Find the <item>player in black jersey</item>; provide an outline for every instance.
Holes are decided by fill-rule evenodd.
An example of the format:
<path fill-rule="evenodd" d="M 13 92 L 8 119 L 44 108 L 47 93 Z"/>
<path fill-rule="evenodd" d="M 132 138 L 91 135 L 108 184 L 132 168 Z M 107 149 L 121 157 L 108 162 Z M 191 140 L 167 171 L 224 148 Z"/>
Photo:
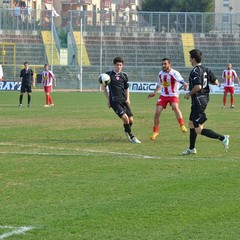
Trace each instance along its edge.
<path fill-rule="evenodd" d="M 185 100 L 191 98 L 191 111 L 189 119 L 190 137 L 190 144 L 189 148 L 182 152 L 183 155 L 196 154 L 195 141 L 196 143 L 197 134 L 200 134 L 210 138 L 218 139 L 223 143 L 225 151 L 227 151 L 229 147 L 229 135 L 221 135 L 215 132 L 210 129 L 206 129 L 202 126 L 207 119 L 205 111 L 207 107 L 209 100 L 209 93 L 210 91 L 209 84 L 219 85 L 219 82 L 211 71 L 211 70 L 201 65 L 202 57 L 202 53 L 199 49 L 194 49 L 189 52 L 190 54 L 190 61 L 193 67 L 189 77 L 189 92 L 184 95 Z"/>
<path fill-rule="evenodd" d="M 124 128 L 124 131 L 129 142 L 134 143 L 141 143 L 133 134 L 131 130 L 131 129 L 133 122 L 133 115 L 130 108 L 130 98 L 128 80 L 128 75 L 124 72 L 122 71 L 124 63 L 124 59 L 121 57 L 117 57 L 113 60 L 114 66 L 114 70 L 105 73 L 109 75 L 111 79 L 110 85 L 109 83 L 108 88 L 108 92 L 106 86 L 102 85 L 102 89 L 107 100 L 107 104 L 109 108 L 111 107 L 118 116 L 122 119 Z"/>
<path fill-rule="evenodd" d="M 21 70 L 20 75 L 21 86 L 19 102 L 19 107 L 22 107 L 22 102 L 24 93 L 27 91 L 28 97 L 28 105 L 26 106 L 30 107 L 31 98 L 31 94 L 32 90 L 31 88 L 32 84 L 35 85 L 35 81 L 34 76 L 32 69 L 29 68 L 29 64 L 28 62 L 24 62 L 24 69 Z"/>

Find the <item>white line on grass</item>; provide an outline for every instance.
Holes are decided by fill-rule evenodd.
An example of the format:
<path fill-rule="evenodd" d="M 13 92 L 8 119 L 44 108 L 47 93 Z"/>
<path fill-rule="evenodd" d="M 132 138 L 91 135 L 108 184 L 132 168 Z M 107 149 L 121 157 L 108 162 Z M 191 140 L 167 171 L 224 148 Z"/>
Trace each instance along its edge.
<path fill-rule="evenodd" d="M 106 150 L 99 150 L 87 149 L 77 148 L 57 147 L 41 146 L 34 144 L 20 144 L 8 142 L 9 143 L 0 143 L 0 146 L 12 146 L 25 147 L 23 148 L 29 147 L 32 149 L 41 149 L 55 150 L 59 151 L 56 153 L 40 152 L 34 151 L 28 152 L 24 151 L 18 152 L 10 151 L 12 152 L 3 152 L 5 151 L 0 152 L 0 154 L 16 154 L 23 155 L 56 156 L 98 156 L 98 154 L 113 155 L 116 157 L 128 157 L 144 159 L 148 159 L 167 160 L 182 160 L 184 157 L 184 160 L 207 160 L 205 159 L 219 160 L 219 157 L 210 157 L 186 156 L 182 156 L 180 155 L 175 157 L 171 156 L 168 156 L 163 158 L 159 156 L 152 156 L 148 155 L 134 154 L 123 152 L 114 152 Z M 63 153 L 59 152 L 62 150 L 67 151 L 72 151 L 73 153 Z M 231 157 L 231 161 L 238 161 L 238 159 L 232 158 Z M 74 153 L 75 150 L 78 153 Z M 225 160 L 229 161 L 229 159 L 225 159 Z"/>
<path fill-rule="evenodd" d="M 7 226 L 0 226 L 1 229 L 13 229 L 12 231 L 4 233 L 1 236 L 0 234 L 0 239 L 4 239 L 9 237 L 13 235 L 17 235 L 24 234 L 24 233 L 33 229 L 35 228 L 31 226 L 28 226 L 17 227 Z"/>

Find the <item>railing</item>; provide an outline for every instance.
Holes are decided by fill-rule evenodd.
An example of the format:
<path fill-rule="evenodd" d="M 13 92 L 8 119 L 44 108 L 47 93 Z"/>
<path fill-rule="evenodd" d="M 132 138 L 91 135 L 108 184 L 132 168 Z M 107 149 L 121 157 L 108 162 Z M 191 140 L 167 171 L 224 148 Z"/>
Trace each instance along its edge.
<path fill-rule="evenodd" d="M 67 21 L 72 23 L 73 28 L 80 28 L 80 19 L 82 19 L 83 27 L 83 31 L 88 32 L 100 31 L 101 22 L 105 32 L 151 32 L 166 33 L 170 32 L 183 33 L 189 32 L 194 33 L 225 33 L 240 34 L 240 13 L 216 13 L 170 12 L 156 12 L 128 11 L 124 9 L 119 11 L 72 11 L 74 10 L 68 11 L 68 15 L 63 18 L 59 15 L 57 23 L 58 23 L 57 28 L 63 27 L 67 16 Z M 15 8 L 13 9 L 0 9 L 0 30 L 24 30 L 31 31 L 51 29 L 51 10 L 33 10 L 27 9 Z"/>

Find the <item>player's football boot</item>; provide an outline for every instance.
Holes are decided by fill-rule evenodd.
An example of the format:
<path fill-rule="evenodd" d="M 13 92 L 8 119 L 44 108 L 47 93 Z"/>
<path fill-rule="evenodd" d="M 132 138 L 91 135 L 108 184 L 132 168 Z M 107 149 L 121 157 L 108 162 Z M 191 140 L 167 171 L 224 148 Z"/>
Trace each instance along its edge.
<path fill-rule="evenodd" d="M 228 135 L 224 135 L 225 139 L 224 137 L 224 141 L 223 139 L 222 142 L 224 146 L 224 150 L 227 151 L 229 148 L 229 140 L 230 136 Z"/>
<path fill-rule="evenodd" d="M 160 133 L 154 132 L 153 132 L 150 138 L 151 140 L 155 140 L 156 138 L 159 134 Z"/>
<path fill-rule="evenodd" d="M 184 125 L 180 127 L 180 128 L 182 132 L 182 133 L 186 133 L 187 131 L 187 129 Z"/>
<path fill-rule="evenodd" d="M 19 104 L 18 108 L 21 108 L 22 106 L 22 104 Z"/>
<path fill-rule="evenodd" d="M 227 107 L 224 105 L 223 104 L 222 109 L 225 109 Z"/>
<path fill-rule="evenodd" d="M 197 152 L 196 148 L 192 148 L 194 149 L 187 149 L 181 153 L 183 154 L 181 155 L 185 155 L 196 154 Z"/>
<path fill-rule="evenodd" d="M 125 134 L 128 141 L 131 142 L 132 142 L 132 140 L 129 134 L 130 133 L 128 133 L 124 131 Z"/>
<path fill-rule="evenodd" d="M 235 108 L 235 106 L 233 105 L 231 105 L 230 108 Z"/>
<path fill-rule="evenodd" d="M 47 104 L 45 104 L 44 107 L 46 108 L 51 107 Z"/>
<path fill-rule="evenodd" d="M 132 143 L 140 144 L 141 142 L 135 137 L 134 136 L 131 140 Z"/>

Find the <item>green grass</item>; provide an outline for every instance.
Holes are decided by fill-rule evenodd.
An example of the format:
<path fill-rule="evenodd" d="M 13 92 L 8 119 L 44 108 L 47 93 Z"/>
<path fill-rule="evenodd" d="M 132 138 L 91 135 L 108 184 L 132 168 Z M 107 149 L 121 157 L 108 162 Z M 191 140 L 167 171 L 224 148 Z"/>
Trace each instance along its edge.
<path fill-rule="evenodd" d="M 173 112 L 169 107 L 162 113 L 160 135 L 153 143 L 149 139 L 151 133 L 156 99 L 147 99 L 147 94 L 131 94 L 131 105 L 135 120 L 133 127 L 134 134 L 141 140 L 142 144 L 131 144 L 126 141 L 120 119 L 107 107 L 102 93 L 64 93 L 56 92 L 52 93 L 55 104 L 53 108 L 43 108 L 45 98 L 43 92 L 33 92 L 31 109 L 26 108 L 26 95 L 22 109 L 17 109 L 19 92 L 0 92 L 0 205 L 0 237 L 13 230 L 1 226 L 34 226 L 33 230 L 20 235 L 13 235 L 3 239 L 46 240 L 54 239 L 58 240 L 93 239 L 99 240 L 116 239 L 142 240 L 163 239 L 240 239 L 239 177 L 240 168 L 239 159 L 239 119 L 240 107 L 239 95 L 235 96 L 235 109 L 221 109 L 222 95 L 212 95 L 207 111 L 208 120 L 205 127 L 230 136 L 230 150 L 226 153 L 221 142 L 201 136 L 197 140 L 197 155 L 181 156 L 181 152 L 189 146 L 188 134 L 181 133 Z M 187 124 L 190 108 L 190 101 L 180 96 L 182 111 Z"/>

